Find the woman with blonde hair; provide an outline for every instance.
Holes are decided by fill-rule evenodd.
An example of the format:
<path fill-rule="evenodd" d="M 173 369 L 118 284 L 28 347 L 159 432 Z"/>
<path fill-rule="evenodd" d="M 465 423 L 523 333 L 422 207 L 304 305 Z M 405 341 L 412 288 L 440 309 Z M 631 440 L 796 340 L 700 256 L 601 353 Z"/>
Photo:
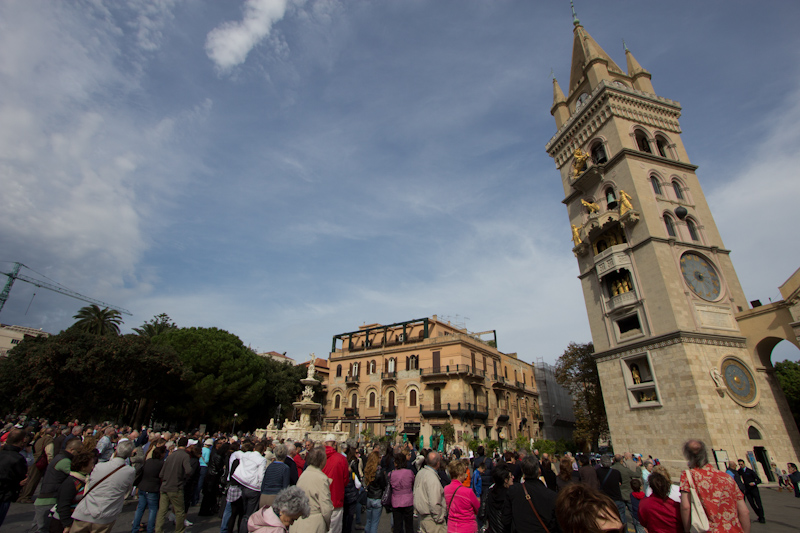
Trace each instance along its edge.
<path fill-rule="evenodd" d="M 364 473 L 364 485 L 367 491 L 366 520 L 365 533 L 377 533 L 378 526 L 381 515 L 381 499 L 387 484 L 386 475 L 380 464 L 381 460 L 380 452 L 376 450 L 368 457 Z"/>

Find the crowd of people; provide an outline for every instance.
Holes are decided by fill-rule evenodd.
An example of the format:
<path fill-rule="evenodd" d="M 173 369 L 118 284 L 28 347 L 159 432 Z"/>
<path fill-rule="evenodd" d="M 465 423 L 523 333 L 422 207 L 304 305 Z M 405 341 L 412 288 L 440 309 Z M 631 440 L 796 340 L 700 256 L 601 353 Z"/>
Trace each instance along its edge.
<path fill-rule="evenodd" d="M 751 523 L 745 497 L 761 523 L 765 521 L 757 474 L 740 460 L 722 473 L 709 463 L 705 443 L 691 439 L 682 448 L 688 464 L 675 485 L 666 468 L 654 459 L 628 453 L 597 458 L 587 455 L 552 456 L 524 451 L 487 454 L 481 446 L 476 452 L 417 450 L 410 441 L 396 446 L 339 441 L 330 433 L 319 443 L 215 434 L 156 432 L 144 427 L 140 430 L 108 424 L 84 426 L 75 421 L 66 424 L 39 422 L 7 424 L 0 433 L 0 526 L 12 502 L 33 504 L 31 533 L 108 532 L 114 526 L 128 497 L 138 501 L 130 533 L 162 533 L 168 521 L 180 533 L 192 525 L 186 514 L 195 505 L 199 516 L 219 516 L 221 533 L 351 533 L 355 530 L 376 533 L 382 514 L 389 513 L 393 533 L 569 533 L 627 531 L 628 521 L 638 533 L 671 533 L 689 531 L 693 519 L 692 498 L 698 498 L 712 532 L 749 532 Z M 800 474 L 792 462 L 782 482 L 800 497 Z"/>

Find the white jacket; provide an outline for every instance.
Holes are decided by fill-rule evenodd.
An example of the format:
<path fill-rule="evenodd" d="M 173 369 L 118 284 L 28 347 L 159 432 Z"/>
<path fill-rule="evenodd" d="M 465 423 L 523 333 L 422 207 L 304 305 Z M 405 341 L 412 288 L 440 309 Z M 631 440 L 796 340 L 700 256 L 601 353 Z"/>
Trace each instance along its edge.
<path fill-rule="evenodd" d="M 233 473 L 232 477 L 245 488 L 260 492 L 263 479 L 266 468 L 266 459 L 258 452 L 253 451 L 251 452 L 246 452 L 241 455 L 239 465 Z"/>

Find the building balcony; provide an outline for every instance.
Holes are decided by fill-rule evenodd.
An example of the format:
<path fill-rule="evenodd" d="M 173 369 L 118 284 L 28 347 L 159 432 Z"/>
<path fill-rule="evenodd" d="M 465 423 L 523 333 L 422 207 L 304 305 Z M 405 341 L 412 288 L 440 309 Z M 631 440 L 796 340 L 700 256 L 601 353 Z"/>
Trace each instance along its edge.
<path fill-rule="evenodd" d="M 511 382 L 508 379 L 501 375 L 493 374 L 491 377 L 493 387 L 502 388 L 512 388 Z"/>
<path fill-rule="evenodd" d="M 429 379 L 446 378 L 450 376 L 461 376 L 483 380 L 486 374 L 485 371 L 473 368 L 469 365 L 443 365 L 436 367 L 421 369 L 420 372 L 421 379 Z"/>
<path fill-rule="evenodd" d="M 383 418 L 392 418 L 392 419 L 397 417 L 397 406 L 388 406 L 386 407 L 382 407 L 381 410 L 381 414 Z"/>
<path fill-rule="evenodd" d="M 391 371 L 393 372 L 382 372 L 381 375 L 381 379 L 383 380 L 396 381 L 397 377 L 397 372 L 395 371 Z"/>
<path fill-rule="evenodd" d="M 492 410 L 492 418 L 498 422 L 498 423 L 508 421 L 509 419 L 509 412 L 507 408 L 503 407 L 499 407 Z"/>
<path fill-rule="evenodd" d="M 458 402 L 456 403 L 442 403 L 426 404 L 420 405 L 420 415 L 431 418 L 446 417 L 449 415 L 461 418 L 462 420 L 471 419 L 478 419 L 487 420 L 489 413 L 488 408 L 485 404 L 466 402 L 467 403 Z"/>
<path fill-rule="evenodd" d="M 608 312 L 616 311 L 636 304 L 638 300 L 635 290 L 630 290 L 630 291 L 619 294 L 610 298 L 607 302 L 607 308 Z"/>
<path fill-rule="evenodd" d="M 357 386 L 359 384 L 360 378 L 359 376 L 346 376 L 345 381 L 348 386 L 353 385 L 353 386 Z"/>
<path fill-rule="evenodd" d="M 358 409 L 356 408 L 344 408 L 344 418 L 348 419 L 357 418 L 358 418 Z"/>
<path fill-rule="evenodd" d="M 617 271 L 620 267 L 624 267 L 630 269 L 631 261 L 630 257 L 626 251 L 631 247 L 626 243 L 611 246 L 594 256 L 594 262 L 597 270 L 598 276 L 602 278 L 606 274 Z"/>

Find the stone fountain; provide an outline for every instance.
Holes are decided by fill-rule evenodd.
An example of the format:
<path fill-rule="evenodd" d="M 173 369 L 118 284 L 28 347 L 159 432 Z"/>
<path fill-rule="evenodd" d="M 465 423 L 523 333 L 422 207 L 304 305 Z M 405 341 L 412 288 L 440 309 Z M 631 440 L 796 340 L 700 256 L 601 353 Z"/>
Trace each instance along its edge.
<path fill-rule="evenodd" d="M 301 400 L 292 403 L 299 413 L 299 421 L 293 421 L 285 420 L 281 429 L 277 429 L 274 418 L 270 422 L 266 429 L 256 430 L 255 435 L 260 438 L 264 436 L 275 439 L 287 439 L 297 441 L 311 439 L 318 443 L 322 441 L 328 433 L 333 433 L 338 443 L 347 440 L 348 433 L 341 431 L 341 421 L 337 422 L 333 431 L 323 429 L 319 426 L 312 428 L 311 423 L 311 413 L 318 410 L 321 404 L 313 401 L 314 387 L 320 383 L 314 376 L 316 355 L 312 352 L 306 378 L 299 380 L 304 386 Z"/>

